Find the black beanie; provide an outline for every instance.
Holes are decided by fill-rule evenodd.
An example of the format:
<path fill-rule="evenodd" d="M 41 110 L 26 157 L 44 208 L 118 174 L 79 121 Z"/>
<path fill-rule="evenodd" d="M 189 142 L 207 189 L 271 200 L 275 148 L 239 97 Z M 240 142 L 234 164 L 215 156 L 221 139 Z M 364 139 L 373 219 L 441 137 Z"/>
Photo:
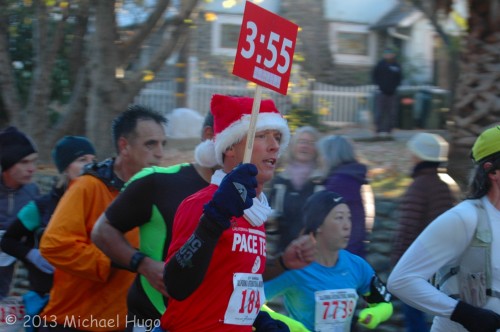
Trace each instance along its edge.
<path fill-rule="evenodd" d="M 2 172 L 6 171 L 17 163 L 25 157 L 33 153 L 38 152 L 34 144 L 30 138 L 23 133 L 19 131 L 16 127 L 11 126 L 0 132 L 0 164 Z"/>
<path fill-rule="evenodd" d="M 52 151 L 52 157 L 55 164 L 60 174 L 74 161 L 78 158 L 87 154 L 95 155 L 95 150 L 91 142 L 87 138 L 79 136 L 65 136 L 56 143 L 56 145 Z"/>
<path fill-rule="evenodd" d="M 325 219 L 334 207 L 345 202 L 342 196 L 334 192 L 323 190 L 315 193 L 308 198 L 303 208 L 303 218 L 305 229 L 305 234 L 314 233 L 323 223 Z"/>

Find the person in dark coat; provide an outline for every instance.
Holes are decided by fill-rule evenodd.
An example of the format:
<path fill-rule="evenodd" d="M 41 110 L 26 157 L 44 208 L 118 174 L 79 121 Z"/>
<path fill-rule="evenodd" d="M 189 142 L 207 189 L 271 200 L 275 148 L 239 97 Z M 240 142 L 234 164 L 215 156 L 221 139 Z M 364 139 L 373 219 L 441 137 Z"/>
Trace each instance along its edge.
<path fill-rule="evenodd" d="M 37 168 L 36 163 L 38 159 L 38 154 L 36 146 L 30 137 L 16 128 L 12 126 L 0 131 L 0 167 L 1 171 L 0 176 L 0 241 L 6 230 L 15 219 L 18 212 L 23 206 L 40 195 L 39 187 L 32 181 Z M 0 250 L 0 299 L 8 296 L 10 292 L 10 288 L 14 271 L 16 259 Z"/>
<path fill-rule="evenodd" d="M 359 162 L 356 157 L 354 147 L 351 141 L 344 136 L 332 135 L 321 139 L 318 143 L 318 149 L 327 174 L 324 183 L 326 189 L 337 193 L 343 197 L 351 212 L 352 230 L 350 239 L 346 249 L 352 253 L 365 258 L 365 242 L 367 239 L 367 222 L 366 222 L 368 202 L 373 201 L 373 193 L 367 179 L 367 166 Z"/>
<path fill-rule="evenodd" d="M 48 224 L 53 213 L 61 197 L 72 180 L 76 178 L 85 164 L 92 162 L 95 157 L 95 149 L 87 138 L 78 136 L 66 136 L 57 142 L 52 152 L 52 158 L 60 174 L 58 179 L 49 193 L 26 204 L 19 212 L 15 221 L 10 225 L 0 243 L 1 250 L 25 262 L 29 273 L 28 277 L 30 285 L 30 289 L 42 296 L 49 293 L 52 285 L 52 279 L 53 267 L 39 254 L 38 244 L 45 228 Z"/>
<path fill-rule="evenodd" d="M 396 52 L 391 48 L 387 48 L 383 54 L 383 59 L 379 61 L 372 71 L 372 80 L 379 90 L 376 96 L 376 107 L 375 118 L 376 134 L 382 136 L 386 136 L 390 135 L 397 122 L 398 115 L 397 112 L 398 108 L 397 101 L 397 89 L 401 83 L 403 76 L 401 67 L 396 58 Z"/>
<path fill-rule="evenodd" d="M 446 169 L 440 167 L 447 161 L 448 149 L 448 144 L 444 138 L 436 134 L 424 133 L 415 134 L 409 141 L 407 147 L 412 156 L 413 165 L 412 176 L 413 180 L 400 200 L 398 211 L 398 227 L 394 239 L 391 254 L 391 261 L 394 266 L 407 249 L 430 222 L 456 204 L 459 196 L 459 188 L 455 181 L 446 173 Z M 429 331 L 429 327 L 424 313 L 410 306 L 402 303 L 405 317 L 406 332 Z"/>

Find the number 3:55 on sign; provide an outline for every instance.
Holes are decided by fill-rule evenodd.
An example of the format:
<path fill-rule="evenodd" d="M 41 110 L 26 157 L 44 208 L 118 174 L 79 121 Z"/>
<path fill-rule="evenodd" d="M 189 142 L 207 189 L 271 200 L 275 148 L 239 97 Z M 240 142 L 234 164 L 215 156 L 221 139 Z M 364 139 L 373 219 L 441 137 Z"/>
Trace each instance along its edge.
<path fill-rule="evenodd" d="M 243 18 L 233 72 L 236 75 L 286 95 L 298 29 L 297 25 L 248 1 L 247 0 Z"/>

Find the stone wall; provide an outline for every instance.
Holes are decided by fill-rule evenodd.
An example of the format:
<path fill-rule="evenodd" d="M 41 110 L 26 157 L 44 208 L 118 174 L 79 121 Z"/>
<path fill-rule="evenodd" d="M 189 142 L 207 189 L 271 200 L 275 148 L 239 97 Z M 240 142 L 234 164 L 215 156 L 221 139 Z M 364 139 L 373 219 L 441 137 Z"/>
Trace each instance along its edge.
<path fill-rule="evenodd" d="M 394 233 L 397 226 L 395 212 L 397 208 L 397 199 L 387 199 L 376 197 L 375 202 L 376 214 L 373 229 L 369 237 L 369 243 L 367 247 L 367 255 L 366 259 L 372 266 L 382 281 L 386 282 L 392 268 L 390 261 L 390 255 Z M 391 332 L 395 332 L 404 330 L 402 313 L 400 309 L 400 303 L 396 298 L 393 300 L 394 312 L 390 320 L 380 325 L 376 331 Z M 367 329 L 359 329 L 359 331 L 371 331 Z"/>

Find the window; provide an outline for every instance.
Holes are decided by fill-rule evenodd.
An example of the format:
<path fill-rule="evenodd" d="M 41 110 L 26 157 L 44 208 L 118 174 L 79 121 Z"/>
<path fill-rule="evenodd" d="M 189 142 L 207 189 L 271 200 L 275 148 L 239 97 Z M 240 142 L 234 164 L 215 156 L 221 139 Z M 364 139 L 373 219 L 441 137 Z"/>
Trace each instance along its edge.
<path fill-rule="evenodd" d="M 340 32 L 337 34 L 338 38 L 338 53 L 342 54 L 346 54 L 368 56 L 368 35 L 365 33 Z"/>
<path fill-rule="evenodd" d="M 242 20 L 242 16 L 228 15 L 217 15 L 217 19 L 213 22 L 212 27 L 212 54 L 217 55 L 235 56 L 236 52 L 237 46 L 241 25 Z"/>
<path fill-rule="evenodd" d="M 331 51 L 333 55 L 335 63 L 351 65 L 372 65 L 375 60 L 375 35 L 368 30 L 368 26 L 364 25 L 339 23 L 331 23 L 330 25 Z"/>
<path fill-rule="evenodd" d="M 236 49 L 237 47 L 238 40 L 240 31 L 240 25 L 228 24 L 222 24 L 221 26 L 221 30 L 220 47 L 223 48 L 232 49 Z"/>

